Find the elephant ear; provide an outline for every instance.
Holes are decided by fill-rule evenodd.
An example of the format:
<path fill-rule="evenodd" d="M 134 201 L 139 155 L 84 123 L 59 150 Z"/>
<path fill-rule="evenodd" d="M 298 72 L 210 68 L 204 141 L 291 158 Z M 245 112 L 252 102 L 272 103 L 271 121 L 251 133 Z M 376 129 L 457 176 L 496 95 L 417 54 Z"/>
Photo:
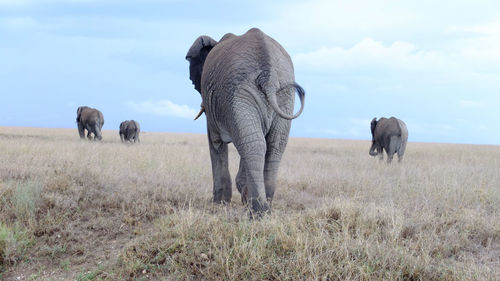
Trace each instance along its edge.
<path fill-rule="evenodd" d="M 199 36 L 192 45 L 188 52 L 186 56 L 186 60 L 188 60 L 190 64 L 190 78 L 196 90 L 201 94 L 201 78 L 203 70 L 203 66 L 207 57 L 209 53 L 212 49 L 218 42 L 208 36 Z"/>
<path fill-rule="evenodd" d="M 76 122 L 80 122 L 81 111 L 83 110 L 83 106 L 79 106 L 81 107 L 78 107 L 77 111 L 77 115 Z"/>
<path fill-rule="evenodd" d="M 376 117 L 372 119 L 371 124 L 371 131 L 373 137 L 374 135 L 374 133 L 377 123 Z"/>

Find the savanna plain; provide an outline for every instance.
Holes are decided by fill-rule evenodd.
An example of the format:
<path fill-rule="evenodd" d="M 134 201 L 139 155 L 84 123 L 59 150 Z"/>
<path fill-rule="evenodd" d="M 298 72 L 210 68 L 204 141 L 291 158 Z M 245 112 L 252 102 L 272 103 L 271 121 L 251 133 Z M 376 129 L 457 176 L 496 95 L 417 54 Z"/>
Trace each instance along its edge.
<path fill-rule="evenodd" d="M 369 156 L 370 141 L 291 138 L 281 163 L 272 214 L 260 220 L 250 221 L 235 186 L 231 205 L 211 204 L 212 179 L 206 135 L 142 132 L 140 145 L 121 144 L 117 131 L 104 131 L 101 144 L 80 140 L 76 129 L 57 129 L 0 127 L 0 279 L 7 280 L 500 280 L 500 146 L 424 143 L 409 142 L 403 163 L 387 164 Z M 234 181 L 240 158 L 231 145 L 230 170 Z"/>

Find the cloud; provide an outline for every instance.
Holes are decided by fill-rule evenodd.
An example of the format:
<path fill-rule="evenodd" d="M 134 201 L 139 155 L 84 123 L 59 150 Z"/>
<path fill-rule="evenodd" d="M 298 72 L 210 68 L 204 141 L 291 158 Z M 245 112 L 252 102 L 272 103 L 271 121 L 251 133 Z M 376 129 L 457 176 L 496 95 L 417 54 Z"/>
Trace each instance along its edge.
<path fill-rule="evenodd" d="M 459 100 L 458 103 L 459 106 L 466 108 L 471 108 L 478 109 L 486 107 L 486 104 L 480 101 L 470 100 Z"/>
<path fill-rule="evenodd" d="M 429 70 L 443 69 L 446 63 L 442 54 L 436 51 L 430 51 L 419 49 L 414 45 L 410 43 L 401 41 L 396 41 L 389 45 L 387 45 L 382 42 L 374 40 L 371 38 L 365 38 L 360 41 L 350 48 L 334 47 L 322 47 L 314 51 L 306 53 L 298 53 L 294 58 L 295 63 L 300 66 L 315 70 L 322 70 L 339 69 L 344 70 L 364 68 L 372 68 L 379 69 L 384 68 L 389 69 L 416 70 L 420 71 Z M 429 68 L 432 64 L 433 68 Z"/>
<path fill-rule="evenodd" d="M 163 100 L 154 101 L 152 100 L 148 100 L 140 102 L 126 102 L 125 104 L 132 109 L 138 112 L 155 115 L 162 116 L 169 116 L 183 118 L 191 119 L 195 117 L 198 111 L 192 108 L 187 105 L 179 105 L 172 102 L 169 100 L 165 99 Z"/>
<path fill-rule="evenodd" d="M 447 31 L 450 32 L 467 32 L 485 35 L 491 35 L 500 36 L 500 22 L 492 22 L 484 24 L 469 26 L 453 26 L 449 27 Z"/>

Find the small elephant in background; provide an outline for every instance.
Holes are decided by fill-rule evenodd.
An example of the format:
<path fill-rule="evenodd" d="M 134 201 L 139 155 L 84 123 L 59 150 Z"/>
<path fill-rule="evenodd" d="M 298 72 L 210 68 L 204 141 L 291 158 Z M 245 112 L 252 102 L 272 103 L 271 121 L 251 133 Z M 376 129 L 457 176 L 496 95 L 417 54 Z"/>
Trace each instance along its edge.
<path fill-rule="evenodd" d="M 395 152 L 398 156 L 398 162 L 402 161 L 408 138 L 408 131 L 405 123 L 401 120 L 394 117 L 388 119 L 383 117 L 378 120 L 375 117 L 371 122 L 372 144 L 369 153 L 371 156 L 375 156 L 379 155 L 381 161 L 383 158 L 383 149 L 385 149 L 387 156 L 387 163 L 391 163 Z"/>
<path fill-rule="evenodd" d="M 91 134 L 94 134 L 93 140 L 102 140 L 101 130 L 104 124 L 104 120 L 102 112 L 94 108 L 89 107 L 85 106 L 80 106 L 77 110 L 77 116 L 76 121 L 78 125 L 78 129 L 81 140 L 85 138 L 85 130 L 87 130 L 87 136 L 88 140 L 92 140 Z"/>
<path fill-rule="evenodd" d="M 140 126 L 138 122 L 134 120 L 126 120 L 121 123 L 119 133 L 121 140 L 123 143 L 127 142 L 134 143 L 136 142 L 140 142 L 139 137 L 140 130 Z"/>

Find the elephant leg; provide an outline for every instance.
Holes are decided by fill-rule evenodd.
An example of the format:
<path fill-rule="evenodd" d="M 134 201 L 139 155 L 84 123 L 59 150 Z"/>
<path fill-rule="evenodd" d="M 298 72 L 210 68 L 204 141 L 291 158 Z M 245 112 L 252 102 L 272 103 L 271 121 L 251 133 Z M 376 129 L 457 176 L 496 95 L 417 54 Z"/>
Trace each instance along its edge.
<path fill-rule="evenodd" d="M 98 124 L 96 124 L 94 130 L 94 140 L 100 140 L 98 141 L 102 140 L 101 128 L 100 128 Z"/>
<path fill-rule="evenodd" d="M 266 148 L 266 143 L 262 134 L 254 133 L 249 135 L 247 130 L 247 133 L 245 137 L 240 136 L 239 141 L 235 141 L 235 145 L 239 153 L 246 171 L 246 179 L 247 201 L 250 208 L 250 218 L 258 218 L 269 211 L 269 205 L 266 199 L 266 193 L 264 181 L 264 167 Z M 242 128 L 252 128 L 252 126 L 247 126 L 243 125 Z"/>
<path fill-rule="evenodd" d="M 390 154 L 388 153 L 387 163 L 390 164 L 392 162 L 393 158 L 393 155 L 395 154 Z"/>
<path fill-rule="evenodd" d="M 380 161 L 383 161 L 384 156 L 383 153 L 383 147 L 379 147 L 378 146 L 377 151 L 379 158 Z"/>
<path fill-rule="evenodd" d="M 78 123 L 78 127 L 79 135 L 81 139 L 85 139 L 85 129 L 83 125 L 83 123 L 82 125 L 79 121 Z"/>
<path fill-rule="evenodd" d="M 286 120 L 280 119 L 272 129 L 272 130 L 267 137 L 267 148 L 265 158 L 264 174 L 264 178 L 266 197 L 267 201 L 271 207 L 273 199 L 277 184 L 277 179 L 280 162 L 283 154 L 285 150 L 288 138 L 291 122 Z"/>
<path fill-rule="evenodd" d="M 276 189 L 277 181 L 278 170 L 280 162 L 281 154 L 278 158 L 270 154 L 266 154 L 266 160 L 264 168 L 264 177 L 265 187 L 266 199 L 270 207 L 272 206 L 272 201 Z"/>
<path fill-rule="evenodd" d="M 216 203 L 228 203 L 231 201 L 232 193 L 232 185 L 228 167 L 228 147 L 227 143 L 219 142 L 214 143 L 210 141 L 210 133 L 209 135 L 209 141 L 211 161 L 212 165 L 213 183 L 213 201 Z"/>
<path fill-rule="evenodd" d="M 406 145 L 407 144 L 403 141 L 397 152 L 398 156 L 398 162 L 400 163 L 403 159 L 404 154 Z"/>
<path fill-rule="evenodd" d="M 123 133 L 120 133 L 120 138 L 122 143 L 124 143 L 125 139 L 124 141 L 124 137 Z"/>
<path fill-rule="evenodd" d="M 88 134 L 87 132 L 87 138 L 89 141 L 92 140 L 92 135 L 91 137 L 92 131 L 89 129 L 87 129 Z"/>
<path fill-rule="evenodd" d="M 387 163 L 391 163 L 394 155 L 400 145 L 400 138 L 396 136 L 391 136 L 389 143 L 389 145 L 387 151 L 387 157 L 388 155 Z"/>
<path fill-rule="evenodd" d="M 246 205 L 247 203 L 247 178 L 246 174 L 247 172 L 245 168 L 244 164 L 242 160 L 240 160 L 240 163 L 238 172 L 236 178 L 236 186 L 241 195 L 241 199 L 243 204 Z"/>

